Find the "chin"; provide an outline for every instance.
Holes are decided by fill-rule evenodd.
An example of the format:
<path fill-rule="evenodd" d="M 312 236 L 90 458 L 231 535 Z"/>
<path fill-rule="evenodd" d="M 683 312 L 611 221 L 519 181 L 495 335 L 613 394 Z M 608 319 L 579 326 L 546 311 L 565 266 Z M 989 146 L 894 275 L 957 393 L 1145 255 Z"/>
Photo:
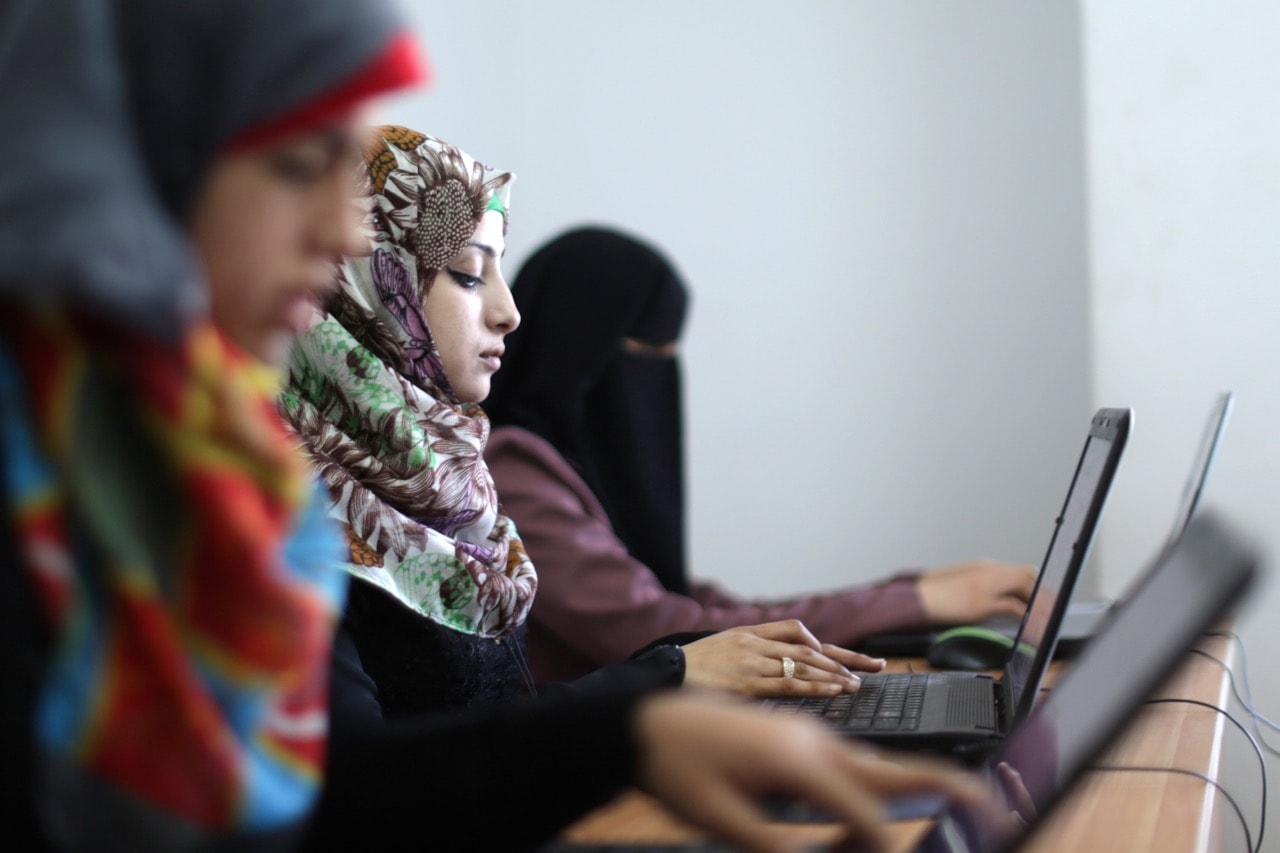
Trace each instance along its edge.
<path fill-rule="evenodd" d="M 270 367 L 282 369 L 287 365 L 296 337 L 292 332 L 282 332 L 268 337 L 250 350 L 261 362 Z"/>

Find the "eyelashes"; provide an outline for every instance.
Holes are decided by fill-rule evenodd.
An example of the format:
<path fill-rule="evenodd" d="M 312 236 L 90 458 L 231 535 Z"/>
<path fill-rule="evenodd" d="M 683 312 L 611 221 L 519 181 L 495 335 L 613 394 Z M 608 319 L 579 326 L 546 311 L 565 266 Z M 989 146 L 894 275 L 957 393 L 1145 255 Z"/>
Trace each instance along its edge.
<path fill-rule="evenodd" d="M 483 279 L 479 277 L 467 274 L 457 270 L 449 268 L 447 271 L 451 278 L 460 286 L 467 289 L 471 289 L 479 286 L 483 284 Z"/>

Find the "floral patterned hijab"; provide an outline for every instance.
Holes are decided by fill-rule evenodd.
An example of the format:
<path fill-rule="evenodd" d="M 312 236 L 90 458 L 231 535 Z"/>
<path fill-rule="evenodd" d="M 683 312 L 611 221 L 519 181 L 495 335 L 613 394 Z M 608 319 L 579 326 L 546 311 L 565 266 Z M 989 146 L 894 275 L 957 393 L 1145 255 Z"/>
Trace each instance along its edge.
<path fill-rule="evenodd" d="M 332 496 L 331 515 L 343 524 L 352 549 L 348 570 L 360 580 L 377 585 L 424 618 L 464 633 L 497 638 L 514 632 L 526 619 L 538 583 L 511 519 L 501 514 L 495 488 L 482 456 L 490 422 L 477 405 L 461 403 L 451 388 L 423 313 L 423 303 L 436 275 L 468 242 L 486 211 L 496 209 L 506 218 L 510 173 L 492 171 L 448 143 L 402 127 L 381 127 L 367 154 L 370 254 L 345 258 L 337 273 L 337 291 L 327 300 L 324 317 L 300 338 L 293 355 L 281 410 L 302 439 Z"/>

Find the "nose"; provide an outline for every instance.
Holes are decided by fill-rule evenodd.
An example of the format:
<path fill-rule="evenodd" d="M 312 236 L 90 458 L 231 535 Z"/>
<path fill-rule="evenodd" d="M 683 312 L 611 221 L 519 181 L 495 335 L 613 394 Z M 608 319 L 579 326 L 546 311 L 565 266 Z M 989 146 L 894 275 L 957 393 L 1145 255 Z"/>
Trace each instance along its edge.
<path fill-rule="evenodd" d="M 356 200 L 356 188 L 353 186 L 345 197 L 341 210 L 336 217 L 338 233 L 334 241 L 341 245 L 337 253 L 343 255 L 363 255 L 368 253 L 368 240 L 361 232 L 361 226 L 364 215 Z"/>
<path fill-rule="evenodd" d="M 520 326 L 521 316 L 515 304 L 513 295 L 503 276 L 499 276 L 497 281 L 486 287 L 485 294 L 491 296 L 491 303 L 488 309 L 488 318 L 490 326 L 505 336 Z"/>

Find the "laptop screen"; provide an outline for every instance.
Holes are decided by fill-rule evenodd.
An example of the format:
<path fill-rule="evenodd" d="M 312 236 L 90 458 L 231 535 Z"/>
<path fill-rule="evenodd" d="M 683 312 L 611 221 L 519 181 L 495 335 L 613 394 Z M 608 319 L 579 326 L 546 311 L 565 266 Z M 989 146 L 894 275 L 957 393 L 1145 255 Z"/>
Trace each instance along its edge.
<path fill-rule="evenodd" d="M 1023 619 L 1004 676 L 1008 681 L 1011 718 L 1015 722 L 1029 713 L 1053 652 L 1060 622 L 1092 541 L 1094 529 L 1122 448 L 1127 436 L 1130 414 L 1129 410 L 1103 409 L 1096 415 L 1042 564 L 1036 588 Z"/>
<path fill-rule="evenodd" d="M 987 779 L 1003 804 L 997 817 L 958 805 L 947 811 L 919 849 L 926 851 L 1001 851 L 1041 819 L 1121 727 L 1141 700 L 1151 693 L 1199 636 L 1246 589 L 1256 570 L 1257 556 L 1215 517 L 1208 514 L 1193 521 L 1178 544 L 1166 554 L 1073 665 L 1035 712 L 1006 739 L 983 769 Z"/>
<path fill-rule="evenodd" d="M 1200 498 L 1218 444 L 1233 405 L 1234 395 L 1230 390 L 1219 395 L 1211 410 L 1178 505 L 1167 543 L 1169 547 L 1176 541 L 1193 515 Z"/>

